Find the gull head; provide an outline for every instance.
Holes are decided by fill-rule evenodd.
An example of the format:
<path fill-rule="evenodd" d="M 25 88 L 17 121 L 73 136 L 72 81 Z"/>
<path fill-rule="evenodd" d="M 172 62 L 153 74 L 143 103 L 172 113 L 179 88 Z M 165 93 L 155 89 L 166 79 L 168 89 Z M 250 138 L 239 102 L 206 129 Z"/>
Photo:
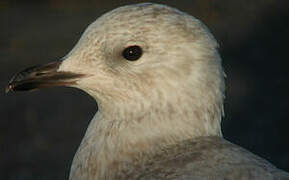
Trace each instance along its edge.
<path fill-rule="evenodd" d="M 131 127 L 136 133 L 141 132 L 141 128 L 149 128 L 151 135 L 172 133 L 173 137 L 191 138 L 192 136 L 217 135 L 221 136 L 221 130 L 220 123 L 223 112 L 224 84 L 224 75 L 221 64 L 221 59 L 217 50 L 218 44 L 204 24 L 194 17 L 173 8 L 163 5 L 147 3 L 139 4 L 120 7 L 101 16 L 87 28 L 76 45 L 62 60 L 42 66 L 38 66 L 26 69 L 13 77 L 8 86 L 7 91 L 29 90 L 53 86 L 67 86 L 79 88 L 91 95 L 98 103 L 101 120 L 115 122 L 118 128 Z"/>

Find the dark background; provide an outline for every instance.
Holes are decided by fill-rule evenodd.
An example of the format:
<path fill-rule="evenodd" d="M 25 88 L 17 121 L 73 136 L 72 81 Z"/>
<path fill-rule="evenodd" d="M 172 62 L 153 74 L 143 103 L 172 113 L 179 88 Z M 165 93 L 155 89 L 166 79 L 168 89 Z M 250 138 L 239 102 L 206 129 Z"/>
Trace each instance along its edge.
<path fill-rule="evenodd" d="M 68 88 L 45 89 L 29 93 L 16 93 L 4 94 L 5 87 L 13 74 L 22 69 L 32 65 L 45 63 L 59 59 L 67 53 L 74 45 L 86 27 L 103 13 L 122 5 L 134 3 L 139 1 L 128 1 L 114 0 L 98 1 L 94 0 L 80 1 L 73 0 L 67 1 L 62 0 L 8 1 L 0 0 L 0 118 L 0 180 L 20 180 L 35 179 L 40 180 L 59 179 L 67 179 L 73 156 L 84 134 L 89 122 L 96 110 L 96 105 L 92 98 L 79 90 Z M 172 0 L 170 1 L 151 1 L 168 4 L 189 13 L 203 21 L 211 30 L 220 44 L 220 51 L 227 76 L 226 81 L 227 85 L 225 107 L 226 116 L 222 124 L 225 138 L 248 149 L 271 162 L 280 168 L 289 171 L 289 121 L 289 84 L 288 62 L 289 22 L 289 0 L 241 0 L 237 1 L 227 0 L 197 0 L 193 1 L 185 0 Z"/>

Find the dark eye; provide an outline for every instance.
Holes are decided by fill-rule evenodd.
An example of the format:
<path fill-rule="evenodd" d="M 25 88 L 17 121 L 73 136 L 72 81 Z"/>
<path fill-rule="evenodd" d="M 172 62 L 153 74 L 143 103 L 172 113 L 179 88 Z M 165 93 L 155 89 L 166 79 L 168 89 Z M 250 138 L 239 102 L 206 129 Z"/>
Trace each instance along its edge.
<path fill-rule="evenodd" d="M 142 55 L 142 51 L 141 47 L 134 45 L 135 46 L 130 46 L 123 50 L 125 51 L 122 52 L 122 56 L 126 59 L 130 61 L 134 61 L 139 59 Z"/>

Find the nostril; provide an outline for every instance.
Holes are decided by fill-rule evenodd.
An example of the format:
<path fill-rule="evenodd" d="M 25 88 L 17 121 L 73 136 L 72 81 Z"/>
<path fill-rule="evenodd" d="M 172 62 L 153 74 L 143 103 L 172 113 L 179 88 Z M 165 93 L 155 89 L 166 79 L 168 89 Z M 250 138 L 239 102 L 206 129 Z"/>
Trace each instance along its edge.
<path fill-rule="evenodd" d="M 41 76 L 47 74 L 44 72 L 38 72 L 34 75 L 37 76 Z"/>

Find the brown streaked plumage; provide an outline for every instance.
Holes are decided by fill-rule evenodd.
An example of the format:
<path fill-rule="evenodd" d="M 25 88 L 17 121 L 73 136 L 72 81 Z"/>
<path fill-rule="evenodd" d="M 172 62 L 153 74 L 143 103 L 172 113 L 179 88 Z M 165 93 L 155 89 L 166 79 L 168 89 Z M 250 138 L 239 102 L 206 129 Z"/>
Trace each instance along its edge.
<path fill-rule="evenodd" d="M 220 122 L 223 115 L 224 85 L 224 75 L 221 64 L 221 59 L 217 50 L 218 44 L 205 25 L 195 18 L 176 9 L 163 5 L 148 3 L 120 7 L 105 14 L 89 26 L 77 44 L 62 62 L 47 66 L 29 69 L 16 75 L 8 85 L 8 91 L 27 90 L 49 86 L 62 85 L 80 88 L 92 96 L 97 101 L 99 110 L 91 121 L 86 133 L 74 158 L 71 168 L 70 176 L 71 180 L 158 179 L 206 180 L 211 179 L 289 179 L 289 174 L 278 169 L 265 160 L 236 145 L 230 143 L 222 138 Z M 124 49 L 134 46 L 141 47 L 142 51 L 140 58 L 129 62 L 123 55 Z"/>

